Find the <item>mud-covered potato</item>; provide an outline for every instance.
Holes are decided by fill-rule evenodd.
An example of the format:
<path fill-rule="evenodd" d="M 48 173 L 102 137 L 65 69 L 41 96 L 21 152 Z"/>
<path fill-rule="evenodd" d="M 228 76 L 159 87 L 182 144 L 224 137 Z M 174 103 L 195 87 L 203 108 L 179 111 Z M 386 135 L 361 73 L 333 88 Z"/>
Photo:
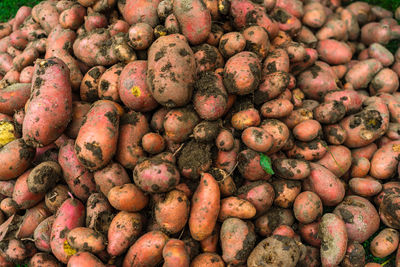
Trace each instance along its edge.
<path fill-rule="evenodd" d="M 311 223 L 321 216 L 323 211 L 323 208 L 321 200 L 318 195 L 310 191 L 305 191 L 296 196 L 293 206 L 294 215 L 299 222 L 305 224 Z"/>
<path fill-rule="evenodd" d="M 105 240 L 103 236 L 97 232 L 92 229 L 84 227 L 77 227 L 68 232 L 67 237 L 68 244 L 73 248 L 79 251 L 87 251 L 93 253 L 97 253 L 105 249 Z"/>
<path fill-rule="evenodd" d="M 265 267 L 270 266 L 282 266 L 295 267 L 300 257 L 300 249 L 294 240 L 294 239 L 285 236 L 275 235 L 267 238 L 258 243 L 251 253 L 247 261 L 247 267 L 257 267 L 261 266 Z M 265 259 L 270 259 L 266 262 Z"/>

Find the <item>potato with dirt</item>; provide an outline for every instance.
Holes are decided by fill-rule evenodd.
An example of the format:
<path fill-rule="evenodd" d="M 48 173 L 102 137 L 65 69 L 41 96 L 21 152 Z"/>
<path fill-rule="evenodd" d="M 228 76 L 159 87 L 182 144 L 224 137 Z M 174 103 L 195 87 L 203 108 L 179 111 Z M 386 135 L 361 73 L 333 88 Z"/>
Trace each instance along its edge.
<path fill-rule="evenodd" d="M 272 266 L 282 266 L 295 267 L 299 260 L 300 256 L 300 249 L 295 240 L 291 238 L 284 236 L 277 235 L 273 235 L 263 240 L 257 244 L 250 254 L 247 260 L 247 267 Z M 267 261 L 264 259 L 270 259 Z"/>
<path fill-rule="evenodd" d="M 23 123 L 23 139 L 29 144 L 36 147 L 48 145 L 57 139 L 66 128 L 71 119 L 72 111 L 72 95 L 71 86 L 69 78 L 69 69 L 62 61 L 56 58 L 49 58 L 51 59 L 36 61 L 33 80 L 31 89 L 33 93 L 31 98 L 28 103 Z M 51 103 L 46 100 L 52 99 Z"/>
<path fill-rule="evenodd" d="M 157 39 L 149 48 L 148 53 L 147 83 L 154 98 L 160 104 L 170 108 L 186 105 L 192 96 L 192 86 L 195 76 L 195 60 L 194 55 L 187 42 L 185 36 L 178 34 L 174 34 L 172 35 L 164 36 Z"/>

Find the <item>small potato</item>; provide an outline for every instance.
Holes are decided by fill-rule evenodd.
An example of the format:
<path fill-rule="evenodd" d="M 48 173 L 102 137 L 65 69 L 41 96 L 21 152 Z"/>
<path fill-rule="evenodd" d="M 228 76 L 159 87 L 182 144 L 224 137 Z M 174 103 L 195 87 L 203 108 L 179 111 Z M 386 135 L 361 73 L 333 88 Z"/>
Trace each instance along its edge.
<path fill-rule="evenodd" d="M 4 254 L 7 261 L 16 262 L 21 262 L 27 258 L 29 252 L 26 246 L 20 240 L 16 239 L 11 239 L 9 240 L 4 240 L 2 251 L 2 254 Z"/>
<path fill-rule="evenodd" d="M 241 151 L 237 157 L 238 167 L 238 169 L 242 176 L 246 179 L 252 181 L 260 180 L 262 179 L 267 180 L 271 177 L 270 174 L 266 173 L 265 171 L 260 164 L 260 154 L 255 151 L 250 149 L 246 149 L 246 150 Z"/>
<path fill-rule="evenodd" d="M 377 195 L 382 189 L 382 185 L 377 180 L 368 178 L 353 178 L 349 180 L 349 186 L 352 191 L 356 194 L 364 197 L 368 197 Z"/>
<path fill-rule="evenodd" d="M 13 193 L 12 198 L 18 206 L 19 208 L 24 209 L 30 208 L 34 206 L 41 201 L 44 197 L 45 193 L 34 193 L 29 190 L 28 183 L 27 183 L 31 170 L 28 170 L 17 179 L 15 184 Z"/>
<path fill-rule="evenodd" d="M 373 43 L 368 49 L 368 53 L 369 57 L 374 58 L 380 61 L 384 67 L 387 67 L 393 64 L 394 60 L 394 57 L 389 50 L 380 44 L 378 43 Z"/>
<path fill-rule="evenodd" d="M 90 69 L 84 76 L 81 83 L 80 88 L 80 96 L 82 101 L 86 101 L 91 103 L 94 102 L 99 99 L 98 92 L 98 86 L 99 80 L 101 76 L 106 70 L 106 68 L 102 66 L 95 66 Z"/>
<path fill-rule="evenodd" d="M 270 236 L 275 229 L 279 226 L 282 225 L 286 225 L 290 226 L 294 223 L 295 219 L 292 210 L 288 209 L 284 209 L 276 207 L 272 207 L 263 215 L 257 218 L 255 222 L 255 225 L 257 233 L 262 236 Z"/>
<path fill-rule="evenodd" d="M 129 32 L 128 33 L 131 46 L 136 50 L 142 50 L 146 49 L 150 46 L 154 39 L 152 27 L 149 24 L 145 23 L 136 23 L 129 28 Z"/>
<path fill-rule="evenodd" d="M 299 224 L 299 233 L 301 237 L 306 243 L 311 245 L 319 249 L 321 245 L 321 240 L 318 236 L 318 230 L 320 221 L 317 221 L 312 223 L 304 225 L 305 224 Z"/>
<path fill-rule="evenodd" d="M 231 32 L 224 34 L 221 38 L 219 44 L 219 50 L 222 55 L 226 58 L 229 58 L 236 54 L 237 54 L 243 51 L 246 46 L 246 40 L 242 33 L 236 32 Z"/>
<path fill-rule="evenodd" d="M 141 236 L 129 249 L 124 259 L 122 267 L 137 266 L 155 266 L 162 261 L 162 251 L 168 239 L 168 236 L 159 231 L 151 231 Z"/>
<path fill-rule="evenodd" d="M 106 197 L 101 193 L 93 193 L 88 197 L 86 204 L 86 221 L 85 223 L 86 227 L 93 229 L 98 232 L 103 234 L 107 232 L 110 223 L 112 218 L 112 212 L 113 210 Z"/>
<path fill-rule="evenodd" d="M 345 190 L 344 186 L 340 180 L 330 171 L 326 168 L 321 165 L 314 163 L 310 163 L 311 168 L 311 172 L 309 177 L 303 181 L 303 188 L 310 188 L 305 190 L 312 191 L 318 195 L 321 199 L 324 205 L 330 206 L 334 206 L 340 203 L 343 199 L 345 194 Z"/>
<path fill-rule="evenodd" d="M 156 202 L 154 208 L 154 214 L 155 220 L 160 227 L 164 231 L 168 233 L 175 234 L 181 231 L 187 223 L 189 215 L 190 205 L 189 199 L 187 197 L 184 193 L 178 190 L 172 190 L 165 195 L 165 197 Z"/>
<path fill-rule="evenodd" d="M 221 129 L 218 135 L 215 140 L 216 145 L 219 150 L 225 151 L 229 151 L 233 149 L 235 141 L 232 132 L 226 129 Z"/>
<path fill-rule="evenodd" d="M 343 175 L 350 169 L 352 161 L 351 152 L 347 147 L 339 145 L 340 146 L 329 146 L 327 147 L 328 153 L 327 153 L 321 158 L 317 161 L 317 163 L 325 167 L 331 171 L 334 174 L 339 177 Z"/>
<path fill-rule="evenodd" d="M 52 226 L 52 225 L 54 221 L 55 217 L 54 215 L 49 217 L 48 217 L 39 224 L 34 231 L 33 236 L 33 240 L 34 238 L 35 245 L 39 250 L 47 252 L 51 252 L 50 242 L 50 238 Z"/>
<path fill-rule="evenodd" d="M 276 99 L 264 103 L 261 108 L 261 113 L 263 117 L 270 118 L 279 118 L 288 116 L 293 110 L 293 105 L 289 100 L 283 99 Z"/>
<path fill-rule="evenodd" d="M 241 199 L 237 197 L 228 197 L 221 200 L 220 209 L 218 217 L 218 220 L 222 222 L 229 218 L 250 219 L 254 217 L 256 213 L 256 210 L 252 203 L 244 199 Z"/>
<path fill-rule="evenodd" d="M 116 186 L 111 189 L 108 193 L 107 197 L 110 203 L 114 208 L 118 210 L 130 212 L 134 212 L 142 210 L 148 203 L 148 197 L 136 185 L 131 183 L 128 183 L 121 186 Z"/>
<path fill-rule="evenodd" d="M 52 214 L 50 212 L 45 205 L 43 201 L 35 206 L 27 210 L 17 231 L 15 235 L 16 238 L 26 238 L 32 236 L 37 226 L 48 217 Z"/>
<path fill-rule="evenodd" d="M 257 181 L 248 184 L 239 188 L 237 192 L 237 196 L 242 199 L 249 201 L 255 207 L 256 211 L 256 216 L 264 213 L 272 206 L 275 196 L 275 192 L 273 187 L 268 182 L 264 181 Z"/>
<path fill-rule="evenodd" d="M 245 38 L 246 42 L 246 50 L 256 53 L 260 58 L 265 59 L 268 54 L 270 46 L 270 43 L 269 38 L 267 33 L 262 27 L 258 26 L 250 26 L 243 31 L 243 37 Z"/>
<path fill-rule="evenodd" d="M 222 77 L 214 72 L 205 72 L 200 75 L 199 79 L 195 82 L 194 86 L 195 92 L 193 97 L 193 101 L 194 107 L 197 113 L 202 119 L 209 120 L 215 120 L 219 118 L 224 115 L 224 112 L 227 106 L 228 96 L 222 81 Z"/>
<path fill-rule="evenodd" d="M 278 266 L 280 265 L 290 267 L 295 267 L 300 257 L 300 250 L 294 239 L 284 236 L 275 235 L 267 238 L 258 243 L 251 253 L 247 261 L 247 266 L 250 267 L 265 266 L 263 267 L 272 266 Z M 267 262 L 263 259 L 271 259 Z"/>
<path fill-rule="evenodd" d="M 104 267 L 107 266 L 103 264 L 97 257 L 92 254 L 88 252 L 79 252 L 75 254 L 69 259 L 67 267 L 72 267 L 87 266 L 100 267 Z"/>
<path fill-rule="evenodd" d="M 186 108 L 179 108 L 175 109 L 171 109 L 165 116 L 164 120 L 163 125 L 166 135 L 171 141 L 179 143 L 187 140 L 189 136 L 192 132 L 194 128 L 199 121 L 197 113 L 193 110 Z"/>
<path fill-rule="evenodd" d="M 259 152 L 267 152 L 272 148 L 274 141 L 273 137 L 266 131 L 262 128 L 258 127 L 248 127 L 242 132 L 242 136 L 241 137 L 244 144 L 251 149 L 252 149 Z"/>
<path fill-rule="evenodd" d="M 133 178 L 136 184 L 145 192 L 158 193 L 166 192 L 170 190 L 179 183 L 180 177 L 179 171 L 177 170 L 175 166 L 168 162 L 159 159 L 153 158 L 154 159 L 149 159 L 142 162 L 136 166 L 133 172 Z"/>
<path fill-rule="evenodd" d="M 166 243 L 164 247 L 162 252 L 164 261 L 163 267 L 187 266 L 189 266 L 190 260 L 190 258 L 187 250 L 186 249 L 185 244 L 183 241 L 176 239 L 169 239 Z"/>
<path fill-rule="evenodd" d="M 322 216 L 323 208 L 321 200 L 318 195 L 310 191 L 305 191 L 297 195 L 293 205 L 294 215 L 299 222 L 305 224 L 309 224 L 317 219 Z"/>
<path fill-rule="evenodd" d="M 35 193 L 46 193 L 49 189 L 54 187 L 57 182 L 61 179 L 62 175 L 62 170 L 60 166 L 57 162 L 49 161 L 45 161 L 47 162 L 43 162 L 32 169 L 27 179 L 28 188 L 30 192 Z"/>
<path fill-rule="evenodd" d="M 275 175 L 279 176 L 286 179 L 299 180 L 300 180 L 304 179 L 308 177 L 311 171 L 310 166 L 308 162 L 304 160 L 294 159 L 275 159 L 277 160 L 273 160 L 273 168 L 275 172 Z"/>
<path fill-rule="evenodd" d="M 364 177 L 369 173 L 370 167 L 370 161 L 367 159 L 363 157 L 359 158 L 353 158 L 352 165 L 350 171 L 350 177 Z"/>
<path fill-rule="evenodd" d="M 259 125 L 261 121 L 260 116 L 258 110 L 257 110 L 253 108 L 248 108 L 250 109 L 243 110 L 236 113 L 232 116 L 231 121 L 232 126 L 237 130 L 243 130 L 248 127 L 254 126 L 258 126 Z"/>
<path fill-rule="evenodd" d="M 322 264 L 327 266 L 336 265 L 340 263 L 343 259 L 345 255 L 347 247 L 347 233 L 344 221 L 334 214 L 330 213 L 326 213 L 322 218 L 319 226 L 319 230 L 318 234 L 321 238 L 322 242 L 322 247 L 325 247 L 327 249 L 321 249 L 321 260 Z"/>
<path fill-rule="evenodd" d="M 306 120 L 296 125 L 293 129 L 293 134 L 295 138 L 301 141 L 306 142 L 312 141 L 314 139 L 318 136 L 322 134 L 322 128 L 319 122 L 315 120 Z"/>
<path fill-rule="evenodd" d="M 318 28 L 322 27 L 326 20 L 327 16 L 324 7 L 321 3 L 317 2 L 311 2 L 304 6 L 304 15 L 302 19 L 302 22 L 306 25 L 312 28 Z"/>
<path fill-rule="evenodd" d="M 55 257 L 50 254 L 46 253 L 39 252 L 41 253 L 37 253 L 30 259 L 29 264 L 29 266 L 34 267 L 39 267 L 43 266 L 50 267 L 58 267 L 59 265 Z"/>
<path fill-rule="evenodd" d="M 263 78 L 266 74 L 280 71 L 285 72 L 289 72 L 289 58 L 287 53 L 284 49 L 278 48 L 277 49 L 270 51 L 267 56 L 263 63 L 263 67 L 262 74 Z"/>
<path fill-rule="evenodd" d="M 399 243 L 399 233 L 398 231 L 394 229 L 386 228 L 381 231 L 371 242 L 370 250 L 372 254 L 376 257 L 383 258 L 389 255 L 394 252 L 397 248 Z"/>
<path fill-rule="evenodd" d="M 241 95 L 245 95 L 254 92 L 258 87 L 260 83 L 261 75 L 261 63 L 258 57 L 255 53 L 249 52 L 241 52 L 235 55 L 228 60 L 225 65 L 223 75 L 223 82 L 228 93 L 233 94 Z"/>
<path fill-rule="evenodd" d="M 118 80 L 118 90 L 119 96 L 124 105 L 128 107 L 133 110 L 140 112 L 146 112 L 152 110 L 156 108 L 158 104 L 151 94 L 148 86 L 146 82 L 147 61 L 141 60 L 136 60 L 131 62 L 124 66 Z"/>
<path fill-rule="evenodd" d="M 365 263 L 365 253 L 366 255 L 364 248 L 359 242 L 355 241 L 349 241 L 347 248 L 347 250 L 344 258 L 342 262 L 343 267 L 364 267 Z"/>
<path fill-rule="evenodd" d="M 285 117 L 281 119 L 284 124 L 285 124 L 287 128 L 292 129 L 298 124 L 303 121 L 308 120 L 313 118 L 313 112 L 307 109 L 303 108 L 299 108 L 292 111 L 289 116 Z"/>
<path fill-rule="evenodd" d="M 12 199 L 12 198 L 8 197 L 1 200 L 0 204 L 0 208 L 3 214 L 4 213 L 7 216 L 5 217 L 9 217 L 17 213 L 19 210 L 18 204 Z"/>
<path fill-rule="evenodd" d="M 79 251 L 87 251 L 93 253 L 97 253 L 105 249 L 105 240 L 103 236 L 97 232 L 89 228 L 83 227 L 77 227 L 68 232 L 67 237 L 68 244 L 73 248 Z"/>
<path fill-rule="evenodd" d="M 400 192 L 400 183 L 398 182 L 387 182 L 383 184 L 382 188 L 383 188 L 381 192 L 376 196 L 374 198 L 374 202 L 378 207 L 381 204 L 385 196 L 386 196 L 389 194 Z"/>
<path fill-rule="evenodd" d="M 116 186 L 121 186 L 130 183 L 131 181 L 125 169 L 118 163 L 110 162 L 106 167 L 100 170 L 96 171 L 93 175 L 96 185 L 105 196 L 107 196 L 109 192 L 112 188 Z"/>
<path fill-rule="evenodd" d="M 361 243 L 368 239 L 372 235 L 378 230 L 379 226 L 379 216 L 374 206 L 366 199 L 358 196 L 352 195 L 345 198 L 343 202 L 338 205 L 333 212 L 344 220 L 346 226 L 348 237 L 349 239 L 354 240 Z"/>
<path fill-rule="evenodd" d="M 268 153 L 275 153 L 282 149 L 286 144 L 288 141 L 290 137 L 290 131 L 286 124 L 279 120 L 275 119 L 266 119 L 268 120 L 263 120 L 260 126 L 260 127 L 272 136 L 274 141 L 273 144 L 272 148 L 270 149 Z"/>
<path fill-rule="evenodd" d="M 318 43 L 317 48 L 316 48 L 319 54 L 320 59 L 321 59 L 329 64 L 334 65 L 345 64 L 349 62 L 351 60 L 352 56 L 352 52 L 350 48 L 345 42 L 341 42 L 333 39 L 326 39 L 328 40 L 323 40 L 319 42 Z"/>
<path fill-rule="evenodd" d="M 325 102 L 316 107 L 313 111 L 315 120 L 316 120 L 321 123 L 326 124 L 334 124 L 338 122 L 345 116 L 346 110 L 345 106 L 342 102 L 332 101 L 328 101 L 330 102 Z"/>
<path fill-rule="evenodd" d="M 120 102 L 120 97 L 118 91 L 119 85 L 118 87 L 119 78 L 121 73 L 124 68 L 123 64 L 116 64 L 107 69 L 104 73 L 102 73 L 98 82 L 98 95 L 100 99 L 111 100 L 111 101 Z"/>
<path fill-rule="evenodd" d="M 13 115 L 16 110 L 23 108 L 25 104 L 28 100 L 30 95 L 31 90 L 30 88 L 30 84 L 26 83 L 27 84 L 21 83 L 16 83 L 3 88 L 0 92 L 0 96 L 2 100 L 0 104 L 0 112 L 4 114 Z"/>
<path fill-rule="evenodd" d="M 191 209 L 190 213 L 189 222 L 188 222 L 191 235 L 195 240 L 202 240 L 210 236 L 215 226 L 220 210 L 220 192 L 219 187 L 217 182 L 212 175 L 204 172 L 201 176 L 200 182 L 192 198 Z"/>
<path fill-rule="evenodd" d="M 285 72 L 278 71 L 276 72 L 270 73 L 263 76 L 260 84 L 255 92 L 254 99 L 255 104 L 262 104 L 268 101 L 272 100 L 276 98 L 285 91 L 289 84 L 290 80 L 290 76 Z"/>
<path fill-rule="evenodd" d="M 388 68 L 384 68 L 377 73 L 372 80 L 369 87 L 371 95 L 375 95 L 379 93 L 388 93 L 390 94 L 395 92 L 399 87 L 399 80 L 397 74 L 392 70 Z"/>
<path fill-rule="evenodd" d="M 10 142 L 0 149 L 0 180 L 10 180 L 16 178 L 22 174 L 28 168 L 32 161 L 34 157 L 35 153 L 35 149 L 29 146 L 25 143 L 23 139 L 17 139 Z"/>
<path fill-rule="evenodd" d="M 139 237 L 144 225 L 143 218 L 140 214 L 121 211 L 113 218 L 109 227 L 108 232 L 108 237 L 107 252 L 112 256 L 118 256 L 124 253 L 136 240 Z"/>
<path fill-rule="evenodd" d="M 234 141 L 234 148 L 229 151 L 224 151 L 220 150 L 218 151 L 215 166 L 220 169 L 224 170 L 225 172 L 229 173 L 233 171 L 237 162 L 237 158 L 239 149 L 240 142 L 237 138 Z"/>
<path fill-rule="evenodd" d="M 220 225 L 218 224 L 216 224 L 214 229 L 211 235 L 205 239 L 201 241 L 200 242 L 201 247 L 202 251 L 207 252 L 216 252 L 219 244 L 220 229 Z"/>
<path fill-rule="evenodd" d="M 227 264 L 236 265 L 245 263 L 250 253 L 254 247 L 256 243 L 256 236 L 253 229 L 252 229 L 251 225 L 242 220 L 235 218 L 229 218 L 224 221 L 221 227 L 220 236 L 220 240 L 222 251 L 222 258 Z"/>
<path fill-rule="evenodd" d="M 197 69 L 197 73 L 200 74 L 204 72 L 210 71 L 214 71 L 218 68 L 222 68 L 224 64 L 224 61 L 223 57 L 217 48 L 208 44 L 203 44 L 194 48 L 195 54 L 194 54 L 196 61 Z"/>
<path fill-rule="evenodd" d="M 347 132 L 338 124 L 331 124 L 329 125 L 324 125 L 323 127 L 324 137 L 328 144 L 335 145 L 340 145 L 344 143 L 347 136 Z"/>
<path fill-rule="evenodd" d="M 275 197 L 274 204 L 279 207 L 284 208 L 288 208 L 292 206 L 297 196 L 301 191 L 301 183 L 300 181 L 281 179 L 275 179 L 271 182 L 274 188 L 275 193 Z"/>
<path fill-rule="evenodd" d="M 72 119 L 68 125 L 68 126 L 65 133 L 68 137 L 75 139 L 77 137 L 80 128 L 85 116 L 90 109 L 90 104 L 85 102 L 77 101 L 73 101 L 72 106 Z"/>
<path fill-rule="evenodd" d="M 225 266 L 224 262 L 221 257 L 218 254 L 214 253 L 206 252 L 196 256 L 192 261 L 190 265 L 190 267 L 223 267 Z"/>
<path fill-rule="evenodd" d="M 293 158 L 306 160 L 313 161 L 318 160 L 324 157 L 327 153 L 327 146 L 325 142 L 325 141 L 318 139 L 314 139 L 313 141 L 309 142 L 295 142 L 295 145 L 287 152 L 289 157 Z"/>

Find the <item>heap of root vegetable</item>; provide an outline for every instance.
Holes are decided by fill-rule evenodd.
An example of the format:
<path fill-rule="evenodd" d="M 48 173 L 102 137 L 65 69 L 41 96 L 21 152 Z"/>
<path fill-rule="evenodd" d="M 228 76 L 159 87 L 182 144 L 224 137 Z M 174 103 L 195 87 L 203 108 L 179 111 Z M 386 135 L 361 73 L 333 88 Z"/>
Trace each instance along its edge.
<path fill-rule="evenodd" d="M 0 26 L 0 267 L 28 263 L 33 267 L 46 266 L 91 267 L 114 266 L 215 267 L 230 266 L 313 267 L 318 266 L 371 267 L 362 243 L 369 240 L 368 252 L 377 258 L 392 257 L 400 267 L 399 231 L 400 227 L 400 95 L 399 91 L 400 48 L 393 55 L 385 46 L 400 37 L 400 7 L 394 12 L 362 2 L 344 3 L 338 0 L 222 0 L 47 0 L 33 7 L 21 7 L 14 18 Z"/>

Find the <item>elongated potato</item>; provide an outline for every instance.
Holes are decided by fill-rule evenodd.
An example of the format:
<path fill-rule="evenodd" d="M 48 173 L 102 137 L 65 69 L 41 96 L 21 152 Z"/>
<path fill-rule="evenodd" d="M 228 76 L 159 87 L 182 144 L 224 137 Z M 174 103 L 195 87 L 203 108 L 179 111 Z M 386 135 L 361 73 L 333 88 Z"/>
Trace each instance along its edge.
<path fill-rule="evenodd" d="M 348 239 L 347 238 L 347 231 L 344 222 L 337 215 L 330 213 L 326 213 L 322 218 L 319 226 L 319 230 L 318 234 L 322 240 L 321 259 L 323 266 L 333 266 L 338 265 L 342 261 L 344 257 L 346 252 Z"/>
<path fill-rule="evenodd" d="M 95 103 L 86 115 L 86 117 L 79 131 L 75 144 L 75 152 L 81 164 L 93 172 L 106 166 L 114 155 L 116 151 L 118 138 L 119 115 L 115 105 L 111 101 L 101 100 Z M 94 130 L 96 134 L 92 134 Z"/>
<path fill-rule="evenodd" d="M 12 141 L 3 147 L 0 151 L 0 180 L 10 180 L 15 178 L 22 174 L 29 166 L 34 158 L 35 152 L 34 148 L 31 147 L 26 144 L 23 139 L 17 139 Z"/>
<path fill-rule="evenodd" d="M 273 168 L 275 172 L 275 174 L 281 177 L 286 179 L 301 180 L 307 178 L 310 174 L 311 170 L 308 161 L 301 160 L 295 159 L 277 159 L 273 161 Z"/>
<path fill-rule="evenodd" d="M 189 220 L 189 227 L 192 237 L 196 240 L 200 241 L 210 236 L 214 228 L 215 224 L 217 220 L 220 209 L 220 192 L 219 187 L 217 182 L 212 175 L 204 172 L 201 176 L 200 183 L 195 192 L 192 198 L 191 210 Z"/>
<path fill-rule="evenodd" d="M 376 257 L 383 258 L 389 255 L 394 252 L 397 248 L 399 243 L 399 233 L 398 231 L 394 229 L 386 228 L 381 231 L 371 242 L 371 244 L 370 249 L 372 254 Z"/>
<path fill-rule="evenodd" d="M 29 189 L 28 182 L 28 178 L 32 170 L 30 169 L 25 172 L 25 173 L 18 177 L 14 186 L 14 188 L 12 198 L 18 206 L 19 208 L 24 209 L 30 208 L 34 206 L 38 203 L 43 199 L 45 194 L 43 193 L 32 193 Z"/>
<path fill-rule="evenodd" d="M 118 210 L 130 212 L 134 212 L 142 210 L 146 206 L 148 202 L 148 197 L 136 185 L 131 183 L 128 183 L 121 186 L 116 186 L 111 189 L 108 193 L 107 197 L 110 203 L 114 208 Z"/>
<path fill-rule="evenodd" d="M 71 86 L 69 78 L 69 69 L 62 61 L 56 58 L 51 58 L 46 60 L 36 61 L 32 86 L 32 97 L 29 101 L 26 111 L 23 124 L 23 137 L 26 142 L 33 146 L 44 146 L 49 144 L 56 140 L 66 128 L 71 119 L 72 111 L 72 97 Z M 47 100 L 52 99 L 52 101 Z"/>
<path fill-rule="evenodd" d="M 67 235 L 67 240 L 69 245 L 73 248 L 79 251 L 87 251 L 93 253 L 97 253 L 105 249 L 105 239 L 102 235 L 95 231 L 89 228 L 83 227 L 76 227 L 69 231 Z"/>
<path fill-rule="evenodd" d="M 222 222 L 229 218 L 250 219 L 254 217 L 256 213 L 256 210 L 252 203 L 244 199 L 241 199 L 237 197 L 228 197 L 221 200 L 220 209 L 218 217 L 218 220 Z"/>
<path fill-rule="evenodd" d="M 162 254 L 163 254 L 164 263 L 163 266 L 166 267 L 185 266 L 189 266 L 190 261 L 190 257 L 185 245 L 184 241 L 176 239 L 169 239 L 164 246 Z"/>

